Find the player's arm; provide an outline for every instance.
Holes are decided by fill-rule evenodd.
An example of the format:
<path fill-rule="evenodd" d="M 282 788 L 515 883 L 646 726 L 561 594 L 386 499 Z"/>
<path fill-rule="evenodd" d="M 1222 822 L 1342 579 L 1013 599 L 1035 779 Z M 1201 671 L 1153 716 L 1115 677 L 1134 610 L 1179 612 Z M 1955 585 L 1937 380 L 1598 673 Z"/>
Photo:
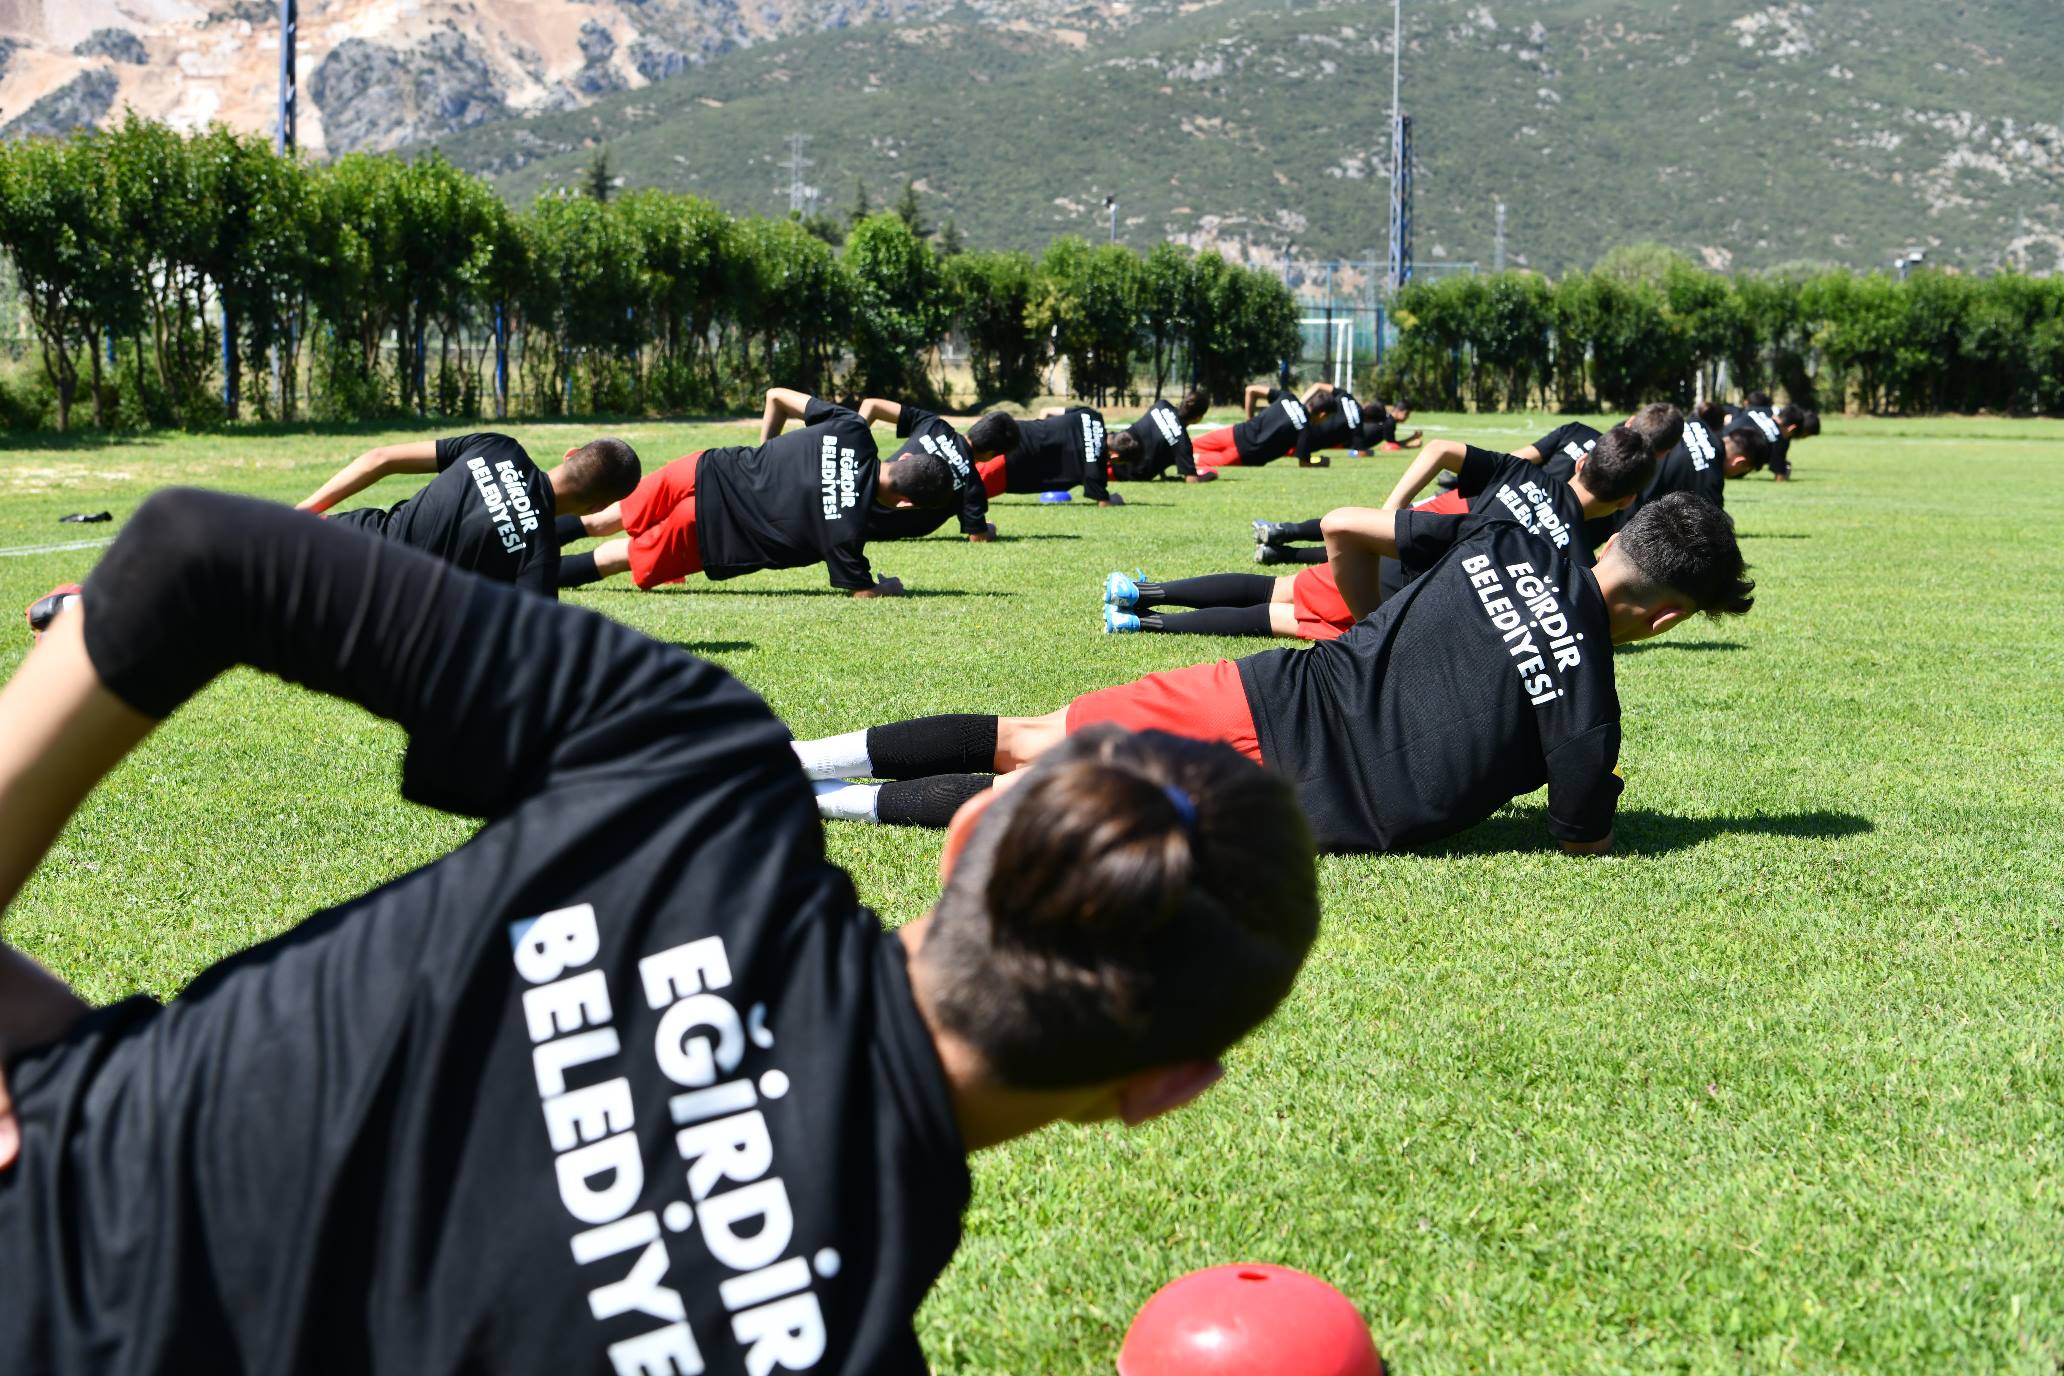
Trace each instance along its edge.
<path fill-rule="evenodd" d="M 1424 439 L 1423 430 L 1415 430 L 1407 437 L 1396 441 L 1402 449 L 1416 449 L 1420 447 Z"/>
<path fill-rule="evenodd" d="M 1415 455 L 1384 504 L 1384 510 L 1395 511 L 1403 509 L 1420 493 L 1440 470 L 1460 472 L 1468 447 L 1461 442 L 1450 440 L 1430 441 Z"/>
<path fill-rule="evenodd" d="M 894 426 L 899 423 L 902 410 L 900 403 L 880 398 L 866 398 L 861 401 L 857 413 L 871 424 L 878 422 Z"/>
<path fill-rule="evenodd" d="M 1260 407 L 1267 405 L 1271 388 L 1265 385 L 1248 385 L 1243 392 L 1243 407 L 1245 418 L 1252 419 Z"/>
<path fill-rule="evenodd" d="M 315 492 L 298 504 L 300 510 L 323 512 L 386 477 L 402 473 L 430 473 L 436 471 L 437 441 L 417 441 L 376 448 L 365 452 L 344 466 Z"/>
<path fill-rule="evenodd" d="M 1298 431 L 1293 450 L 1298 466 L 1302 468 L 1320 468 L 1330 466 L 1330 457 L 1315 450 L 1318 422 L 1308 420 L 1306 425 Z"/>
<path fill-rule="evenodd" d="M 1544 456 L 1537 444 L 1530 444 L 1521 448 L 1509 451 L 1514 456 L 1538 465 L 1544 461 Z"/>
<path fill-rule="evenodd" d="M 1599 724 L 1555 748 L 1547 757 L 1549 829 L 1564 852 L 1575 855 L 1599 855 L 1611 851 L 1615 836 L 1615 812 L 1624 786 L 1616 768 L 1621 741 L 1620 725 L 1616 720 Z"/>
<path fill-rule="evenodd" d="M 1042 420 L 1054 419 L 1066 415 L 1068 408 L 1056 406 L 1049 406 L 1041 410 L 1038 418 Z"/>
<path fill-rule="evenodd" d="M 779 435 L 790 420 L 802 420 L 811 399 L 810 394 L 796 389 L 774 387 L 765 392 L 760 438 L 760 442 L 764 443 Z"/>
<path fill-rule="evenodd" d="M 1318 381 L 1307 388 L 1302 397 L 1302 401 L 1308 412 L 1323 398 L 1331 396 L 1336 390 L 1330 382 Z"/>
<path fill-rule="evenodd" d="M 1383 557 L 1396 557 L 1395 512 L 1388 509 L 1351 507 L 1334 509 L 1322 518 L 1321 526 L 1332 571 L 1343 600 L 1358 621 L 1373 612 L 1382 600 L 1380 565 Z"/>

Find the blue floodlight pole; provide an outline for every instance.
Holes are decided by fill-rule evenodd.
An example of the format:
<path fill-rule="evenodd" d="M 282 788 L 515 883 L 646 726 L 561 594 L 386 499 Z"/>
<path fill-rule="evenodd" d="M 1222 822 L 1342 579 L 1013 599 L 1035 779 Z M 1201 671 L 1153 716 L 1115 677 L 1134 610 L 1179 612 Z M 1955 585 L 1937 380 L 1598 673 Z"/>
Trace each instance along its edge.
<path fill-rule="evenodd" d="M 279 0 L 280 56 L 276 148 L 283 154 L 297 146 L 296 115 L 296 46 L 298 23 L 298 0 Z"/>

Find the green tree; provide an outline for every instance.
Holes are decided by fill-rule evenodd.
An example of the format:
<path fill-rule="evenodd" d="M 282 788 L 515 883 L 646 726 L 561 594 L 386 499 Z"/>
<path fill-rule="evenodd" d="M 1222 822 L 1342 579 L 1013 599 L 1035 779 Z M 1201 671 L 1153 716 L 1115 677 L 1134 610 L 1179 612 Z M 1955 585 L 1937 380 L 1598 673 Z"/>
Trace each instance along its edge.
<path fill-rule="evenodd" d="M 1064 236 L 1052 242 L 1040 262 L 1040 288 L 1033 319 L 1051 334 L 1056 352 L 1069 361 L 1071 394 L 1101 403 L 1130 386 L 1133 353 L 1139 328 L 1140 262 L 1130 249 L 1116 244 L 1093 248 L 1078 237 Z"/>
<path fill-rule="evenodd" d="M 102 171 L 94 139 L 78 138 L 66 141 L 30 140 L 0 145 L 0 245 L 14 266 L 17 283 L 34 333 L 44 373 L 56 395 L 58 429 L 67 431 L 79 381 L 79 350 L 97 356 L 93 317 L 113 285 L 104 279 L 112 256 L 124 239 L 117 205 Z"/>
<path fill-rule="evenodd" d="M 1038 393 L 1045 335 L 1036 322 L 1038 275 L 1034 261 L 1023 252 L 972 252 L 957 254 L 943 264 L 954 323 L 967 342 L 978 406 L 1006 400 L 1028 405 Z"/>
<path fill-rule="evenodd" d="M 1189 250 L 1166 241 L 1156 244 L 1145 257 L 1140 268 L 1138 298 L 1142 341 L 1150 360 L 1154 395 L 1160 398 L 1175 367 L 1178 350 L 1190 328 L 1194 306 L 1195 274 Z"/>
<path fill-rule="evenodd" d="M 828 245 L 791 221 L 754 219 L 740 223 L 740 256 L 729 313 L 738 330 L 738 391 L 752 392 L 773 381 L 811 391 L 823 391 L 829 380 L 831 352 L 846 338 L 854 309 L 852 280 Z M 756 362 L 750 353 L 754 339 L 763 347 Z"/>
<path fill-rule="evenodd" d="M 1295 357 L 1301 348 L 1296 301 L 1287 287 L 1273 275 L 1234 265 L 1215 252 L 1206 251 L 1194 259 L 1190 325 L 1187 343 L 1193 381 L 1218 397 L 1237 397 L 1250 379 L 1275 372 L 1282 360 Z"/>
<path fill-rule="evenodd" d="M 897 213 L 872 216 L 856 224 L 847 238 L 841 261 L 852 288 L 851 346 L 854 358 L 852 385 L 860 391 L 887 396 L 935 400 L 937 393 L 925 364 L 947 318 L 944 283 L 931 248 Z"/>
<path fill-rule="evenodd" d="M 581 194 L 598 202 L 608 202 L 615 187 L 607 146 L 599 145 L 581 174 Z"/>
<path fill-rule="evenodd" d="M 224 182 L 230 170 L 219 146 L 189 140 L 165 125 L 141 119 L 132 112 L 100 141 L 115 183 L 122 221 L 132 245 L 125 257 L 137 266 L 161 398 L 175 420 L 190 429 L 205 426 L 220 417 L 222 404 L 209 385 L 218 357 L 220 334 L 210 311 L 211 285 L 219 279 L 228 203 Z"/>
<path fill-rule="evenodd" d="M 711 201 L 655 190 L 639 190 L 618 198 L 617 208 L 632 232 L 645 273 L 645 298 L 651 338 L 658 351 L 656 371 L 664 404 L 678 407 L 696 400 L 717 401 L 714 358 L 706 344 L 725 301 L 737 253 L 733 221 Z"/>
<path fill-rule="evenodd" d="M 896 203 L 892 211 L 916 237 L 928 238 L 932 232 L 924 214 L 913 178 L 906 178 Z"/>

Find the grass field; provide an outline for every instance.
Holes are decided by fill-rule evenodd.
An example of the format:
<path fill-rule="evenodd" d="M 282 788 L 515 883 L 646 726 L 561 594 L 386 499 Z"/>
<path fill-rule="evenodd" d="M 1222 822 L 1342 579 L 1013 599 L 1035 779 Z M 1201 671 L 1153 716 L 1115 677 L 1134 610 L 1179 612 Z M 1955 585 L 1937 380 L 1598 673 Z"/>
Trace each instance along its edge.
<path fill-rule="evenodd" d="M 1274 1022 L 1235 1053 L 1228 1082 L 1196 1109 L 1141 1131 L 1062 1129 L 981 1157 L 964 1249 L 923 1312 L 922 1337 L 939 1372 L 1108 1372 L 1128 1317 L 1159 1283 L 1194 1266 L 1253 1258 L 1311 1269 L 1354 1297 L 1401 1376 L 1470 1372 L 2058 1371 L 2064 1367 L 2064 867 L 2064 424 L 1838 421 L 1798 453 L 1796 482 L 1737 482 L 1728 495 L 1762 591 L 1746 621 L 1696 623 L 1619 656 L 1627 788 L 1616 856 L 1577 860 L 1552 850 L 1535 797 L 1432 853 L 1325 860 L 1326 927 L 1299 986 Z M 1283 464 L 1202 487 L 1132 487 L 1126 510 L 1002 500 L 993 547 L 940 538 L 873 551 L 916 595 L 860 604 L 828 592 L 821 569 L 643 594 L 608 584 L 573 599 L 729 666 L 805 736 L 936 710 L 1039 711 L 1142 672 L 1265 647 L 1256 642 L 1095 635 L 1098 580 L 1111 567 L 1171 576 L 1250 567 L 1247 523 L 1381 498 L 1401 465 L 1396 455 L 1303 473 Z M 397 801 L 399 733 L 356 711 L 241 673 L 215 685 L 139 752 L 87 806 L 9 916 L 9 937 L 103 1000 L 141 988 L 170 996 L 207 963 L 453 846 L 469 828 Z M 152 485 L 186 481 L 294 500 L 378 434 L 197 437 L 11 451 L 0 462 L 0 548 L 96 538 L 110 529 L 54 524 L 64 511 L 131 511 Z M 829 846 L 890 924 L 921 913 L 933 891 L 934 834 L 837 826 Z M 12 609 L 91 568 L 95 548 L 0 559 L 0 606 Z M 1543 417 L 1427 417 L 1431 430 L 1509 448 L 1548 428 Z M 651 463 L 741 431 L 639 423 L 622 429 Z M 576 426 L 510 426 L 542 460 L 586 435 Z M 20 622 L 0 636 L 0 672 L 10 672 L 29 644 Z"/>

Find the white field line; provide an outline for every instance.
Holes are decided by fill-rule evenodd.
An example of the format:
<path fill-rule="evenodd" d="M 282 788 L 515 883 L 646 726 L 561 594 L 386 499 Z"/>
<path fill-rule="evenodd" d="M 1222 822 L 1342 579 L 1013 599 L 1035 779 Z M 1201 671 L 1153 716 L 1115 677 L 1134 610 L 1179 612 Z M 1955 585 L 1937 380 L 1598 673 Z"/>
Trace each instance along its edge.
<path fill-rule="evenodd" d="M 105 538 L 43 545 L 0 549 L 0 557 L 21 557 L 100 547 L 111 543 L 114 537 L 110 536 Z"/>

